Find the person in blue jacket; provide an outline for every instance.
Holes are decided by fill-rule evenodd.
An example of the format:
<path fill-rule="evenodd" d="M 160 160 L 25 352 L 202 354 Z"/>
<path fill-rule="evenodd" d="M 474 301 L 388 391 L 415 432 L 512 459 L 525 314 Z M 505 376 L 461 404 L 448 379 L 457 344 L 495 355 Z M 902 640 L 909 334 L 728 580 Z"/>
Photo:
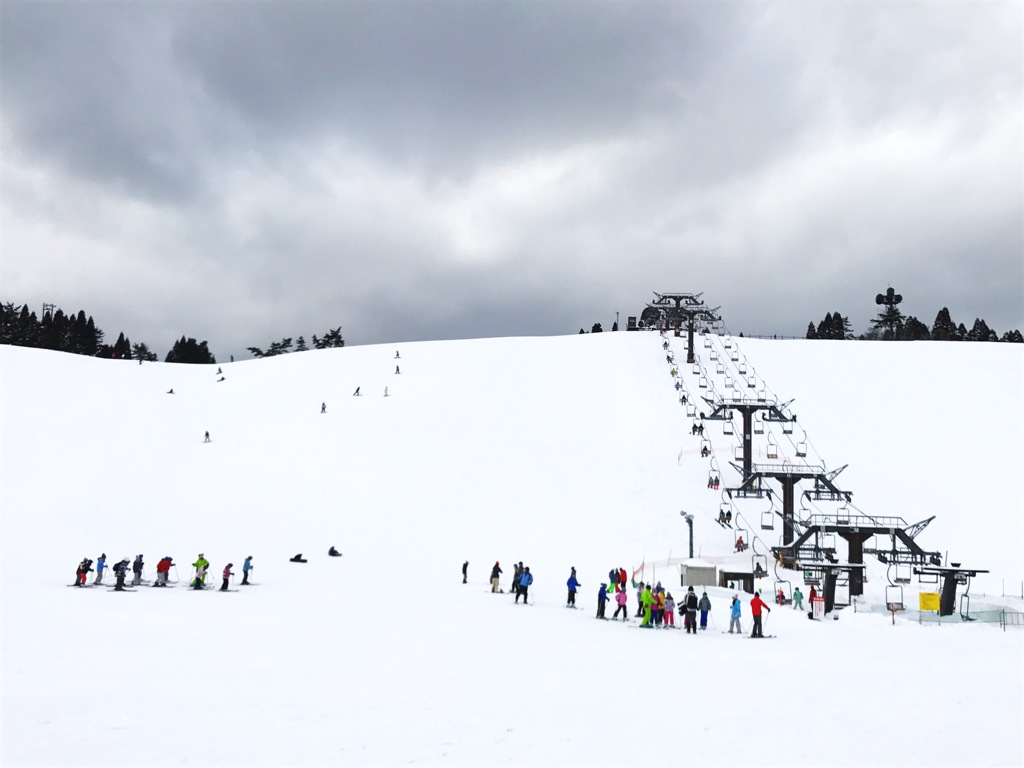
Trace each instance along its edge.
<path fill-rule="evenodd" d="M 730 634 L 734 633 L 734 626 L 735 628 L 735 633 L 742 634 L 742 631 L 740 623 L 741 611 L 741 602 L 738 597 L 738 594 L 734 594 L 731 605 L 731 614 L 729 632 Z"/>
<path fill-rule="evenodd" d="M 533 580 L 529 567 L 525 567 L 519 581 L 515 602 L 518 604 L 520 596 L 523 597 L 524 605 L 528 603 L 528 587 L 532 584 Z"/>
<path fill-rule="evenodd" d="M 249 574 L 253 567 L 251 563 L 252 559 L 252 556 L 247 556 L 244 561 L 243 566 L 243 579 L 240 585 L 247 585 L 249 584 L 248 580 Z"/>
<path fill-rule="evenodd" d="M 577 580 L 576 575 L 576 570 L 573 566 L 570 576 L 567 581 L 568 594 L 566 606 L 575 608 L 575 601 L 576 593 L 580 586 L 581 586 Z"/>
<path fill-rule="evenodd" d="M 96 579 L 94 583 L 98 585 L 102 583 L 103 572 L 105 567 L 106 557 L 104 552 L 98 559 L 96 563 Z"/>
<path fill-rule="evenodd" d="M 603 582 L 600 586 L 598 594 L 598 602 L 596 619 L 606 619 L 605 610 L 607 599 L 607 585 Z"/>

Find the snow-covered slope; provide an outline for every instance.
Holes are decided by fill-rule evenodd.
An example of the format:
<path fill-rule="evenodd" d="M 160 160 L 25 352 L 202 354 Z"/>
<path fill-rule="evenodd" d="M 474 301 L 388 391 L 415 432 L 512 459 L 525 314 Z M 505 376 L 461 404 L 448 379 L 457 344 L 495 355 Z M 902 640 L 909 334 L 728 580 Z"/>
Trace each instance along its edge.
<path fill-rule="evenodd" d="M 212 367 L 106 361 L 0 346 L 0 493 L 3 570 L 3 764 L 294 764 L 617 765 L 629 760 L 672 765 L 681 757 L 711 764 L 859 764 L 868 745 L 885 745 L 884 764 L 1020 763 L 1022 635 L 985 626 L 920 626 L 876 614 L 842 612 L 840 622 L 812 623 L 787 608 L 769 617 L 770 643 L 752 644 L 724 634 L 728 593 L 712 587 L 714 630 L 700 636 L 642 632 L 591 620 L 596 588 L 608 570 L 684 555 L 688 538 L 679 510 L 695 512 L 695 548 L 704 558 L 730 555 L 733 535 L 713 522 L 719 503 L 656 334 L 607 333 L 551 338 L 514 338 L 347 348 L 221 365 L 224 381 Z M 792 405 L 813 449 L 829 468 L 849 463 L 840 483 L 864 512 L 916 520 L 937 514 L 920 543 L 993 574 L 971 590 L 1018 593 L 1022 579 L 1020 477 L 1024 354 L 1014 345 L 734 341 L 759 386 Z M 144 553 L 150 569 L 163 554 L 175 556 L 181 585 L 127 594 L 67 589 L 79 559 L 102 552 L 114 559 Z M 259 586 L 224 595 L 181 588 L 199 551 L 219 569 L 253 554 Z M 507 588 L 513 560 L 523 560 L 535 575 L 531 609 L 488 593 L 487 576 L 500 559 Z M 574 565 L 583 584 L 579 611 L 564 610 L 564 582 Z M 734 437 L 711 436 L 725 485 L 736 480 L 727 462 Z M 954 706 L 983 695 L 995 703 L 992 710 Z M 696 394 L 697 376 L 682 365 L 682 382 Z M 884 584 L 884 570 L 872 565 L 870 585 Z M 906 682 L 894 713 L 893 679 Z M 681 339 L 670 339 L 677 360 L 685 359 Z M 679 579 L 670 571 L 656 576 L 671 588 Z M 945 740 L 918 739 L 939 729 Z M 345 557 L 325 557 L 333 543 Z M 299 551 L 310 563 L 287 563 Z M 465 559 L 471 583 L 460 583 Z"/>

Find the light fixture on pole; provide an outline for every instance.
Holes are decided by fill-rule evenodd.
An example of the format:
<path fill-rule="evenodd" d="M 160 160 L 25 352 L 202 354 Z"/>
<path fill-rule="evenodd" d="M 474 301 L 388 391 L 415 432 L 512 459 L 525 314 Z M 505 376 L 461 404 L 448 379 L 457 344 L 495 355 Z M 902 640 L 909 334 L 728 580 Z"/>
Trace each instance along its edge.
<path fill-rule="evenodd" d="M 693 524 L 694 516 L 684 511 L 680 511 L 680 515 L 683 517 L 687 524 L 689 529 L 689 558 L 693 560 Z"/>

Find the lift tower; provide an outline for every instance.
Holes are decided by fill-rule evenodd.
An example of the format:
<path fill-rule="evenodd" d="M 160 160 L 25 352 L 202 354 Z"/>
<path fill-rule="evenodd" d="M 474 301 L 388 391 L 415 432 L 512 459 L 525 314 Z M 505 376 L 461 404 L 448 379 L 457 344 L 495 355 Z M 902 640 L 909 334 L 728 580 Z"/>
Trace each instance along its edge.
<path fill-rule="evenodd" d="M 648 325 L 662 324 L 665 328 L 681 329 L 685 320 L 687 331 L 687 364 L 695 363 L 694 346 L 695 321 L 703 321 L 706 328 L 722 321 L 717 313 L 719 308 L 708 308 L 701 298 L 702 293 L 671 293 L 659 294 L 655 292 L 655 301 L 648 303 L 641 315 L 641 321 Z"/>

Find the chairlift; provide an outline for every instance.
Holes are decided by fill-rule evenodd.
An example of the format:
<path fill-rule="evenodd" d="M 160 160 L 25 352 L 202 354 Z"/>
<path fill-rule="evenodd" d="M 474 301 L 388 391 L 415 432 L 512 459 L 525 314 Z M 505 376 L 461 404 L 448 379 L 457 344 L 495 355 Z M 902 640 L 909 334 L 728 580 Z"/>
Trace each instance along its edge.
<path fill-rule="evenodd" d="M 727 375 L 724 380 L 724 387 L 727 389 L 734 389 L 735 383 L 732 377 Z"/>
<path fill-rule="evenodd" d="M 716 375 L 724 375 L 726 370 L 724 363 L 720 362 L 716 365 Z"/>
<path fill-rule="evenodd" d="M 694 363 L 692 367 L 692 371 L 693 375 L 695 375 L 699 376 L 701 373 L 701 367 L 699 363 Z"/>
<path fill-rule="evenodd" d="M 779 604 L 779 600 L 778 596 L 780 591 L 782 592 L 782 600 L 781 605 L 792 604 L 792 587 L 790 581 L 787 580 L 777 579 L 774 585 L 774 590 L 773 597 L 775 602 Z"/>
<path fill-rule="evenodd" d="M 710 338 L 706 336 L 705 337 L 704 342 L 704 346 L 707 350 L 712 348 L 712 343 Z"/>
<path fill-rule="evenodd" d="M 734 455 L 736 461 L 741 462 L 744 460 L 744 450 L 742 445 L 735 446 Z"/>
<path fill-rule="evenodd" d="M 777 460 L 778 458 L 778 446 L 771 434 L 769 432 L 768 439 L 768 444 L 766 448 L 766 455 L 768 459 Z"/>
<path fill-rule="evenodd" d="M 907 584 L 911 583 L 912 570 L 910 564 L 895 564 L 895 574 L 893 580 L 894 584 Z"/>
<path fill-rule="evenodd" d="M 739 374 L 742 376 L 748 375 L 747 374 L 748 369 L 746 361 L 739 363 L 738 370 Z"/>
<path fill-rule="evenodd" d="M 887 609 L 894 612 L 904 610 L 903 589 L 901 585 L 887 585 L 885 593 L 885 598 Z"/>
<path fill-rule="evenodd" d="M 765 402 L 767 398 L 766 393 L 766 388 L 763 384 L 762 387 L 758 390 L 757 395 L 757 400 L 760 402 Z"/>
<path fill-rule="evenodd" d="M 753 434 L 758 435 L 764 434 L 764 425 L 763 420 L 755 416 L 753 423 Z"/>
<path fill-rule="evenodd" d="M 732 517 L 732 507 L 731 503 L 724 502 L 720 504 L 720 509 L 719 520 L 725 520 L 731 523 Z"/>
<path fill-rule="evenodd" d="M 733 423 L 731 419 L 723 422 L 723 434 L 728 435 L 734 435 L 734 427 Z"/>
<path fill-rule="evenodd" d="M 792 434 L 794 430 L 794 421 L 783 421 L 782 424 L 782 428 L 783 434 Z"/>
<path fill-rule="evenodd" d="M 761 530 L 774 530 L 774 525 L 775 517 L 774 508 L 761 513 Z"/>
<path fill-rule="evenodd" d="M 719 354 L 717 350 L 712 350 L 710 354 L 710 360 L 714 362 L 719 360 Z"/>
<path fill-rule="evenodd" d="M 701 440 L 701 453 L 702 457 L 711 455 L 712 446 L 710 440 L 706 438 Z"/>
<path fill-rule="evenodd" d="M 696 418 L 696 404 L 689 403 L 686 407 L 686 411 L 687 417 L 692 418 Z"/>
<path fill-rule="evenodd" d="M 768 575 L 767 568 L 768 563 L 766 555 L 753 554 L 752 557 L 752 571 L 756 578 L 764 578 Z M 760 565 L 760 575 L 758 575 L 758 568 Z"/>
<path fill-rule="evenodd" d="M 698 387 L 702 389 L 708 389 L 708 382 L 706 377 L 701 376 L 698 380 Z"/>
<path fill-rule="evenodd" d="M 933 584 L 937 585 L 939 581 L 939 573 L 918 573 L 918 580 L 919 584 Z"/>
<path fill-rule="evenodd" d="M 807 457 L 807 442 L 798 442 L 796 446 L 796 457 Z"/>
<path fill-rule="evenodd" d="M 739 353 L 738 349 L 734 349 L 732 352 L 731 357 L 731 361 L 734 362 L 738 362 L 739 360 Z"/>
<path fill-rule="evenodd" d="M 734 546 L 737 552 L 743 551 L 750 546 L 748 532 L 744 529 L 738 528 L 735 530 L 734 541 Z"/>
<path fill-rule="evenodd" d="M 724 346 L 726 349 L 730 349 L 732 347 L 732 343 L 731 338 L 726 338 L 724 341 Z"/>
<path fill-rule="evenodd" d="M 836 550 L 836 543 L 835 534 L 831 533 L 820 534 L 819 545 L 822 550 Z"/>
<path fill-rule="evenodd" d="M 752 389 L 757 387 L 757 381 L 755 376 L 751 376 L 747 378 L 747 387 Z"/>

